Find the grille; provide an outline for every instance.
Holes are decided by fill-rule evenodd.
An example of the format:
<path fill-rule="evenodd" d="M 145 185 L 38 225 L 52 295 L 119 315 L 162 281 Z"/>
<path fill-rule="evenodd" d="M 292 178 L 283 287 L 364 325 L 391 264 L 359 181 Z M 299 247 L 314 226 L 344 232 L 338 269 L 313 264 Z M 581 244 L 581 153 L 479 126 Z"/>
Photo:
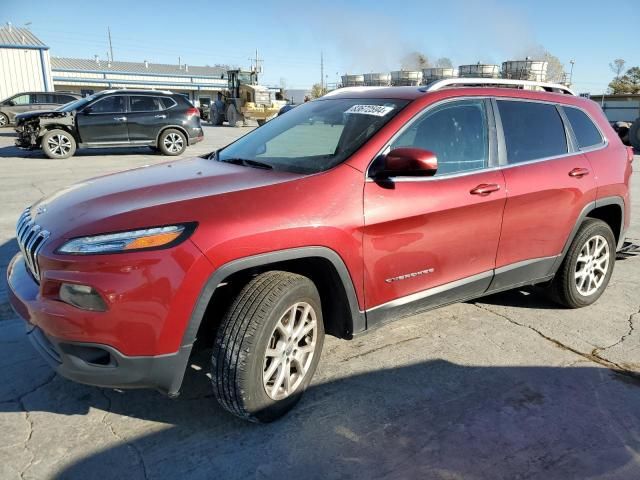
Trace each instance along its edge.
<path fill-rule="evenodd" d="M 40 252 L 51 232 L 44 230 L 38 225 L 34 221 L 31 217 L 30 209 L 28 207 L 19 218 L 16 229 L 16 238 L 19 246 L 29 270 L 38 283 L 40 279 L 39 266 L 37 260 L 38 253 Z"/>

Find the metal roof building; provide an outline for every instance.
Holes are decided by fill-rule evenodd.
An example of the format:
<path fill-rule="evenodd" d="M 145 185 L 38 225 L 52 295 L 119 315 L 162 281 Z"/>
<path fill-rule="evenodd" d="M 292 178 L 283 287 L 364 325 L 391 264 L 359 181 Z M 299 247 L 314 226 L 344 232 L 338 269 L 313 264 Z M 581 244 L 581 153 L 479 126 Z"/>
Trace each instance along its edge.
<path fill-rule="evenodd" d="M 101 60 L 97 57 L 93 59 L 85 59 L 52 57 L 51 61 L 53 77 L 56 90 L 74 91 L 83 94 L 90 94 L 103 89 L 112 88 L 168 89 L 188 96 L 190 100 L 202 103 L 209 103 L 215 93 L 227 87 L 226 71 L 224 67 L 194 66 L 182 64 L 155 64 L 147 61 L 141 62 L 128 62 Z"/>
<path fill-rule="evenodd" d="M 41 41 L 28 29 L 16 27 L 9 24 L 0 27 L 0 101 L 17 93 L 29 91 L 53 91 L 53 86 L 50 64 L 49 47 Z"/>

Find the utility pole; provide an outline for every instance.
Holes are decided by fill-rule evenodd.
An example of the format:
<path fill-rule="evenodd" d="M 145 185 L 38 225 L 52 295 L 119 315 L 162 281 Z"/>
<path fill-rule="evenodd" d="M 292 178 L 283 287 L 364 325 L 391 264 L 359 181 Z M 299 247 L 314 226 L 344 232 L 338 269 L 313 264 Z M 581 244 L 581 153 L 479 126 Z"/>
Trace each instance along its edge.
<path fill-rule="evenodd" d="M 108 27 L 108 36 L 110 55 L 110 60 L 113 61 L 113 53 L 112 42 L 111 38 L 110 27 Z"/>
<path fill-rule="evenodd" d="M 255 54 L 255 58 L 249 58 L 249 59 L 251 63 L 251 70 L 255 71 L 257 73 L 262 73 L 261 67 L 260 65 L 263 61 L 263 59 L 260 59 L 258 55 L 258 49 L 256 49 Z"/>
<path fill-rule="evenodd" d="M 323 56 L 323 52 L 321 49 L 320 62 L 320 72 L 321 80 L 320 85 L 322 94 L 324 94 L 324 80 L 325 82 L 324 75 L 324 69 Z"/>

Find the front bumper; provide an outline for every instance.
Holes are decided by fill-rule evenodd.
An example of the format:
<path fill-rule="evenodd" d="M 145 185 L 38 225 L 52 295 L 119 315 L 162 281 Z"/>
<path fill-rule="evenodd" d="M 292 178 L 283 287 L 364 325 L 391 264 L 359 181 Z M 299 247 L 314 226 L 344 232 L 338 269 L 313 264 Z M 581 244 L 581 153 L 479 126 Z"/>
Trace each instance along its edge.
<path fill-rule="evenodd" d="M 12 259 L 7 271 L 8 290 L 10 303 L 17 314 L 25 320 L 29 338 L 36 349 L 55 371 L 65 377 L 81 383 L 104 387 L 121 388 L 155 388 L 173 397 L 178 394 L 193 345 L 180 346 L 171 353 L 146 355 L 142 354 L 125 354 L 116 345 L 123 341 L 136 339 L 149 341 L 153 336 L 149 330 L 135 329 L 135 325 L 141 323 L 142 317 L 128 318 L 128 323 L 113 310 L 103 313 L 87 312 L 46 296 L 46 279 L 41 288 L 28 271 L 23 256 L 19 254 Z M 113 338 L 116 342 L 110 345 L 100 339 Z M 142 333 L 147 334 L 145 338 L 137 337 Z"/>

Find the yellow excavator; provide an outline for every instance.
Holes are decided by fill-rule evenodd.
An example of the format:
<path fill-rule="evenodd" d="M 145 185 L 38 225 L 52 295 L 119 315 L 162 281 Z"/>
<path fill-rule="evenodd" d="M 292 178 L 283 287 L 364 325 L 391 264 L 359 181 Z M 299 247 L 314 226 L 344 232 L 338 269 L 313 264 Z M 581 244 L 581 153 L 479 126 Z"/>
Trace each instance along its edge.
<path fill-rule="evenodd" d="M 235 69 L 227 71 L 228 89 L 224 92 L 212 103 L 209 118 L 212 125 L 220 125 L 226 120 L 230 126 L 246 125 L 246 120 L 256 120 L 259 125 L 263 125 L 267 120 L 276 115 L 285 102 L 274 100 L 271 93 L 267 87 L 259 85 L 257 71 L 243 71 Z"/>

